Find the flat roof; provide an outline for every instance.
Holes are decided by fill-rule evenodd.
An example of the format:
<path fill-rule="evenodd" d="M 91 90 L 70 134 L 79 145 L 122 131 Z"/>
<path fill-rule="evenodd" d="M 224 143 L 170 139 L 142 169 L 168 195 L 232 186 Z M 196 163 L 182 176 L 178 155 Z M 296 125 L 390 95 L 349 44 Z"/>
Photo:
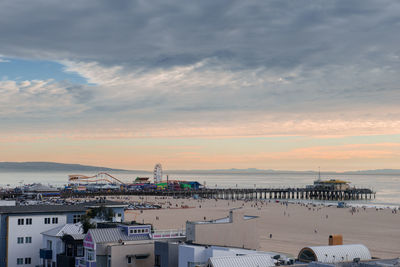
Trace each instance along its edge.
<path fill-rule="evenodd" d="M 47 205 L 43 204 L 37 205 L 31 205 L 9 206 L 0 206 L 0 214 L 11 214 L 32 213 L 55 213 L 78 212 L 85 212 L 89 208 L 93 208 L 102 206 L 111 207 L 123 207 L 128 206 L 122 202 L 110 201 L 91 201 L 77 204 L 65 205 L 53 205 L 51 204 Z"/>

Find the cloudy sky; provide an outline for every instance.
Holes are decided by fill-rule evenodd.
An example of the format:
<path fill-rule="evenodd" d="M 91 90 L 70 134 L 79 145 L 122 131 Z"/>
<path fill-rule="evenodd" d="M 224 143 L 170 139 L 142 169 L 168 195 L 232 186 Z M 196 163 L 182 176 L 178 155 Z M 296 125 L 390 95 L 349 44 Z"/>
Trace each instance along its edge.
<path fill-rule="evenodd" d="M 400 168 L 400 2 L 395 0 L 359 0 L 323 1 L 319 0 L 233 1 L 204 0 L 200 1 L 173 0 L 169 1 L 125 0 L 104 1 L 2 0 L 0 6 L 0 161 L 50 161 L 102 165 L 112 167 L 149 170 L 159 161 L 168 169 L 256 168 L 294 170 L 349 170 L 387 168 Z"/>

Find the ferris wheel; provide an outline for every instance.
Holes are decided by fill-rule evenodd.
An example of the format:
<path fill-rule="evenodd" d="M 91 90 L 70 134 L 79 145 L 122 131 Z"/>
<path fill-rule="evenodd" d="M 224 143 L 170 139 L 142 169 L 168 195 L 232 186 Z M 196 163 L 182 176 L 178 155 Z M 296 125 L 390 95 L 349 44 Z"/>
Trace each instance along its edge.
<path fill-rule="evenodd" d="M 153 171 L 154 177 L 154 182 L 157 183 L 161 182 L 163 173 L 162 172 L 162 167 L 160 163 L 157 163 L 154 168 L 154 173 Z"/>

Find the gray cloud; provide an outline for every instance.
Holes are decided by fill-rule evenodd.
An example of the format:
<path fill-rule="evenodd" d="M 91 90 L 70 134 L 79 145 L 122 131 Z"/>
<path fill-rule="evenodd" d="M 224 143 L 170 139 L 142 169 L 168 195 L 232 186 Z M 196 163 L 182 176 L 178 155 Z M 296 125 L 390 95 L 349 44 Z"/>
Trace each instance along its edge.
<path fill-rule="evenodd" d="M 346 64 L 358 62 L 378 63 L 371 60 L 378 56 L 382 60 L 397 47 L 400 38 L 398 34 L 400 4 L 396 1 L 331 1 L 327 3 L 318 1 L 206 1 L 188 2 L 183 0 L 150 2 L 146 1 L 57 1 L 41 0 L 32 2 L 4 0 L 0 4 L 0 41 L 2 45 L 0 52 L 5 55 L 59 59 L 63 57 L 74 60 L 93 61 L 109 64 L 155 67 L 167 67 L 177 65 L 193 64 L 207 58 L 217 58 L 223 63 L 238 67 L 264 66 L 270 68 L 292 68 L 297 66 L 318 67 L 328 64 Z M 378 53 L 370 58 L 370 49 L 375 49 Z"/>
<path fill-rule="evenodd" d="M 335 119 L 364 119 L 369 116 L 392 121 L 400 120 L 396 108 L 400 100 L 399 85 L 400 45 L 400 2 L 391 0 L 284 1 L 213 1 L 209 0 L 190 2 L 184 0 L 162 1 L 98 1 L 2 0 L 0 4 L 0 56 L 59 61 L 66 65 L 66 71 L 76 72 L 95 85 L 80 85 L 51 82 L 42 86 L 43 92 L 32 92 L 28 95 L 24 94 L 24 85 L 7 81 L 0 82 L 0 93 L 3 97 L 1 119 L 6 120 L 13 116 L 23 123 L 33 117 L 53 122 L 60 118 L 71 124 L 87 121 L 93 124 L 104 122 L 117 125 L 138 124 L 189 122 L 196 121 L 202 125 L 254 120 L 263 122 L 267 113 L 271 120 L 319 119 L 323 117 Z"/>

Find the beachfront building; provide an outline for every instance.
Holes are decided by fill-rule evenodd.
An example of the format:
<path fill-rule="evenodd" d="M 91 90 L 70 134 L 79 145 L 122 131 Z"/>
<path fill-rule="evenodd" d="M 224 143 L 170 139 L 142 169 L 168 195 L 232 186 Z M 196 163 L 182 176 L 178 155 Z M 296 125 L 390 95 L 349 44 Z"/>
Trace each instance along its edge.
<path fill-rule="evenodd" d="M 41 266 L 46 267 L 58 266 L 59 267 L 71 267 L 75 266 L 75 257 L 84 257 L 83 241 L 84 237 L 83 230 L 81 223 L 75 224 L 65 224 L 44 232 L 42 233 L 43 239 L 42 243 L 42 247 L 39 254 L 40 254 Z"/>
<path fill-rule="evenodd" d="M 109 209 L 112 211 L 112 218 L 110 218 L 110 221 L 115 222 L 123 222 L 125 218 L 124 215 L 124 211 L 129 205 L 122 203 L 123 202 L 104 200 L 106 199 L 100 199 L 102 200 L 91 202 L 89 202 L 84 204 L 87 210 L 104 208 Z M 102 218 L 97 218 L 100 219 Z"/>
<path fill-rule="evenodd" d="M 356 260 L 360 261 L 371 260 L 371 256 L 370 252 L 367 247 L 361 244 L 349 244 L 347 245 L 321 246 L 305 247 L 300 251 L 298 256 L 298 260 L 302 262 L 316 262 L 327 263 L 350 262 Z"/>
<path fill-rule="evenodd" d="M 187 242 L 195 244 L 208 245 L 222 246 L 252 249 L 259 249 L 259 236 L 257 230 L 257 216 L 250 216 L 244 215 L 241 209 L 231 210 L 228 217 L 209 221 L 186 222 L 186 228 Z"/>
<path fill-rule="evenodd" d="M 181 231 L 172 231 L 170 230 L 162 232 L 158 231 L 152 234 L 151 225 L 125 225 L 121 224 L 113 228 L 106 228 L 90 229 L 87 234 L 84 240 L 85 257 L 77 258 L 75 265 L 77 267 L 110 267 L 133 266 L 154 266 L 154 244 L 155 240 L 160 240 L 183 241 L 185 238 Z"/>
<path fill-rule="evenodd" d="M 42 248 L 42 233 L 62 225 L 80 222 L 82 215 L 86 214 L 88 209 L 103 207 L 110 208 L 115 216 L 115 220 L 123 220 L 124 217 L 123 212 L 125 205 L 119 202 L 114 202 L 101 200 L 72 205 L 38 205 L 16 206 L 0 206 L 0 267 L 24 265 L 27 266 L 36 266 L 40 264 L 40 257 L 39 252 Z"/>
<path fill-rule="evenodd" d="M 42 233 L 61 225 L 68 223 L 72 223 L 77 220 L 86 212 L 86 208 L 81 205 L 34 205 L 30 206 L 6 206 L 0 207 L 0 267 L 13 266 L 36 266 L 40 264 L 39 257 L 39 252 L 42 247 Z"/>
<path fill-rule="evenodd" d="M 321 190 L 327 190 L 332 191 L 337 190 L 341 191 L 350 189 L 350 183 L 346 181 L 336 179 L 324 180 L 319 179 L 313 182 L 315 183 L 307 188 L 311 188 Z"/>

